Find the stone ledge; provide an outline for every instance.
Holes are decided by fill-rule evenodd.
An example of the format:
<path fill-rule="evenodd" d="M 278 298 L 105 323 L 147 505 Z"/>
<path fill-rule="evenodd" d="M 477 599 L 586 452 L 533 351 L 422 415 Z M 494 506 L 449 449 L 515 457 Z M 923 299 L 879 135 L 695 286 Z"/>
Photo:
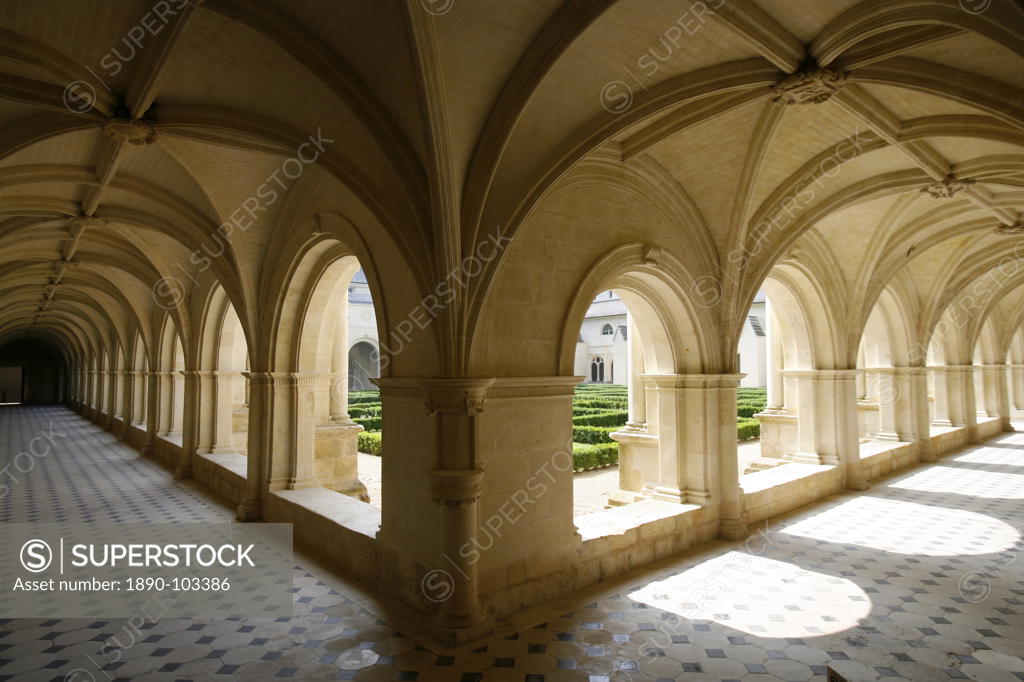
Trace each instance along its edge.
<path fill-rule="evenodd" d="M 621 536 L 633 531 L 643 534 L 643 526 L 674 518 L 701 509 L 698 505 L 684 505 L 654 500 L 646 500 L 623 506 L 591 513 L 574 520 L 584 543 L 612 536 Z"/>
<path fill-rule="evenodd" d="M 324 518 L 342 528 L 362 535 L 371 540 L 375 539 L 381 523 L 381 513 L 379 509 L 356 499 L 321 487 L 312 487 L 303 489 L 274 491 L 269 494 Z"/>
<path fill-rule="evenodd" d="M 776 487 L 781 486 L 811 477 L 817 474 L 835 469 L 834 465 L 819 465 L 791 462 L 785 465 L 766 470 L 740 476 L 740 487 L 745 495 L 755 494 Z"/>
<path fill-rule="evenodd" d="M 247 477 L 248 466 L 246 457 L 238 453 L 198 453 L 196 457 L 224 470 L 233 475 L 245 480 Z"/>

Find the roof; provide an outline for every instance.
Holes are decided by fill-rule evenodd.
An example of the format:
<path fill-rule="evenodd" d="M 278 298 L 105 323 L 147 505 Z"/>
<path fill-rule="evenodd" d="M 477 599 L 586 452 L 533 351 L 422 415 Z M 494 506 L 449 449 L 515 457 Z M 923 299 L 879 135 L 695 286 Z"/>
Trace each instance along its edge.
<path fill-rule="evenodd" d="M 626 315 L 627 311 L 626 305 L 621 299 L 615 298 L 614 299 L 597 301 L 591 304 L 585 316 L 587 318 Z"/>

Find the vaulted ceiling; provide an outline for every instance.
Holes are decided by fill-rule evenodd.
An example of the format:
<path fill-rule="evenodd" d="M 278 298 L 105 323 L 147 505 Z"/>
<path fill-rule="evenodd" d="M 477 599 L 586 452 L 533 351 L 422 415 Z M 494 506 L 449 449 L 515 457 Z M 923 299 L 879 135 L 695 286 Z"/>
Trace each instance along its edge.
<path fill-rule="evenodd" d="M 284 202 L 267 202 L 245 227 L 218 241 L 214 235 L 306 140 L 321 141 L 317 164 L 280 186 L 282 196 L 309 180 L 335 187 L 338 199 L 369 217 L 357 226 L 371 251 L 384 241 L 403 252 L 423 292 L 497 225 L 513 236 L 554 188 L 586 160 L 640 170 L 660 180 L 690 212 L 684 232 L 704 240 L 738 325 L 753 294 L 780 260 L 813 251 L 845 284 L 849 306 L 865 320 L 880 290 L 902 277 L 934 321 L 965 288 L 1009 257 L 1020 258 L 1024 204 L 1024 8 L 1015 0 L 575 0 L 419 0 L 371 2 L 324 0 L 160 0 L 9 0 L 0 9 L 0 339 L 30 331 L 59 338 L 124 336 L 147 325 L 162 305 L 153 289 L 170 278 L 187 288 L 202 279 L 194 253 L 222 240 L 228 253 L 211 267 L 243 317 L 259 300 L 260 277 L 274 255 L 267 253 Z M 485 278 L 451 314 L 468 318 L 487 294 Z"/>

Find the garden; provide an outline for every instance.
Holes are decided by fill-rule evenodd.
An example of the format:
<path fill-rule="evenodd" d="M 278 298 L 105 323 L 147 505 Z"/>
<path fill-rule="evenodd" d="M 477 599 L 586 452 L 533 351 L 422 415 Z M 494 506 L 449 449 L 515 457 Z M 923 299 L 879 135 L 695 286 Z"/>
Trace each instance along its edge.
<path fill-rule="evenodd" d="M 607 384 L 583 384 L 576 387 L 573 402 L 573 458 L 575 471 L 582 471 L 615 465 L 618 461 L 618 444 L 609 435 L 622 428 L 627 422 L 627 389 L 625 385 Z M 349 393 L 349 413 L 352 419 L 366 430 L 359 434 L 359 452 L 380 456 L 382 452 L 381 407 L 379 391 L 354 391 Z M 739 388 L 737 399 L 737 434 L 739 441 L 759 438 L 760 423 L 752 416 L 764 409 L 766 404 L 766 393 L 764 388 Z"/>

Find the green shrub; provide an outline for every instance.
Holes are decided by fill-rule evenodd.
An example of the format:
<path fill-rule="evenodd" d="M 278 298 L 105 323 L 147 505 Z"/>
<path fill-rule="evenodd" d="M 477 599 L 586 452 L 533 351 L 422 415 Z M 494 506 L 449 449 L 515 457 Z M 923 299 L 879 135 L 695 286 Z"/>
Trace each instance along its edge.
<path fill-rule="evenodd" d="M 606 401 L 589 400 L 585 401 L 573 402 L 573 409 L 574 413 L 583 410 L 609 411 L 626 409 L 627 405 L 626 401 Z"/>
<path fill-rule="evenodd" d="M 597 444 L 615 442 L 609 437 L 611 433 L 620 427 L 577 426 L 573 426 L 573 441 L 578 443 L 587 444 Z"/>
<path fill-rule="evenodd" d="M 760 437 L 760 424 L 758 420 L 754 419 L 739 419 L 737 423 L 737 434 L 739 440 L 747 440 Z"/>
<path fill-rule="evenodd" d="M 613 442 L 593 445 L 576 443 L 573 444 L 573 464 L 575 472 L 618 464 L 618 443 Z"/>
<path fill-rule="evenodd" d="M 382 434 L 379 432 L 373 432 L 365 431 L 358 434 L 358 451 L 369 454 L 378 456 L 382 456 Z"/>
<path fill-rule="evenodd" d="M 573 418 L 573 426 L 594 426 L 617 427 L 624 425 L 628 419 L 628 413 L 623 409 L 618 411 L 612 411 L 589 415 L 584 415 Z"/>
<path fill-rule="evenodd" d="M 350 406 L 348 410 L 350 417 L 373 417 L 380 416 L 382 408 L 380 404 L 375 404 L 367 403 L 365 404 Z"/>
<path fill-rule="evenodd" d="M 755 406 L 737 406 L 737 415 L 739 418 L 748 419 L 754 415 L 764 410 L 765 405 L 759 405 Z"/>
<path fill-rule="evenodd" d="M 348 398 L 349 405 L 368 403 L 380 403 L 380 397 L 378 392 L 355 392 L 349 394 L 349 400 Z"/>
<path fill-rule="evenodd" d="M 366 431 L 380 431 L 382 427 L 382 417 L 360 417 L 358 418 L 353 418 L 354 422 L 363 426 Z"/>

